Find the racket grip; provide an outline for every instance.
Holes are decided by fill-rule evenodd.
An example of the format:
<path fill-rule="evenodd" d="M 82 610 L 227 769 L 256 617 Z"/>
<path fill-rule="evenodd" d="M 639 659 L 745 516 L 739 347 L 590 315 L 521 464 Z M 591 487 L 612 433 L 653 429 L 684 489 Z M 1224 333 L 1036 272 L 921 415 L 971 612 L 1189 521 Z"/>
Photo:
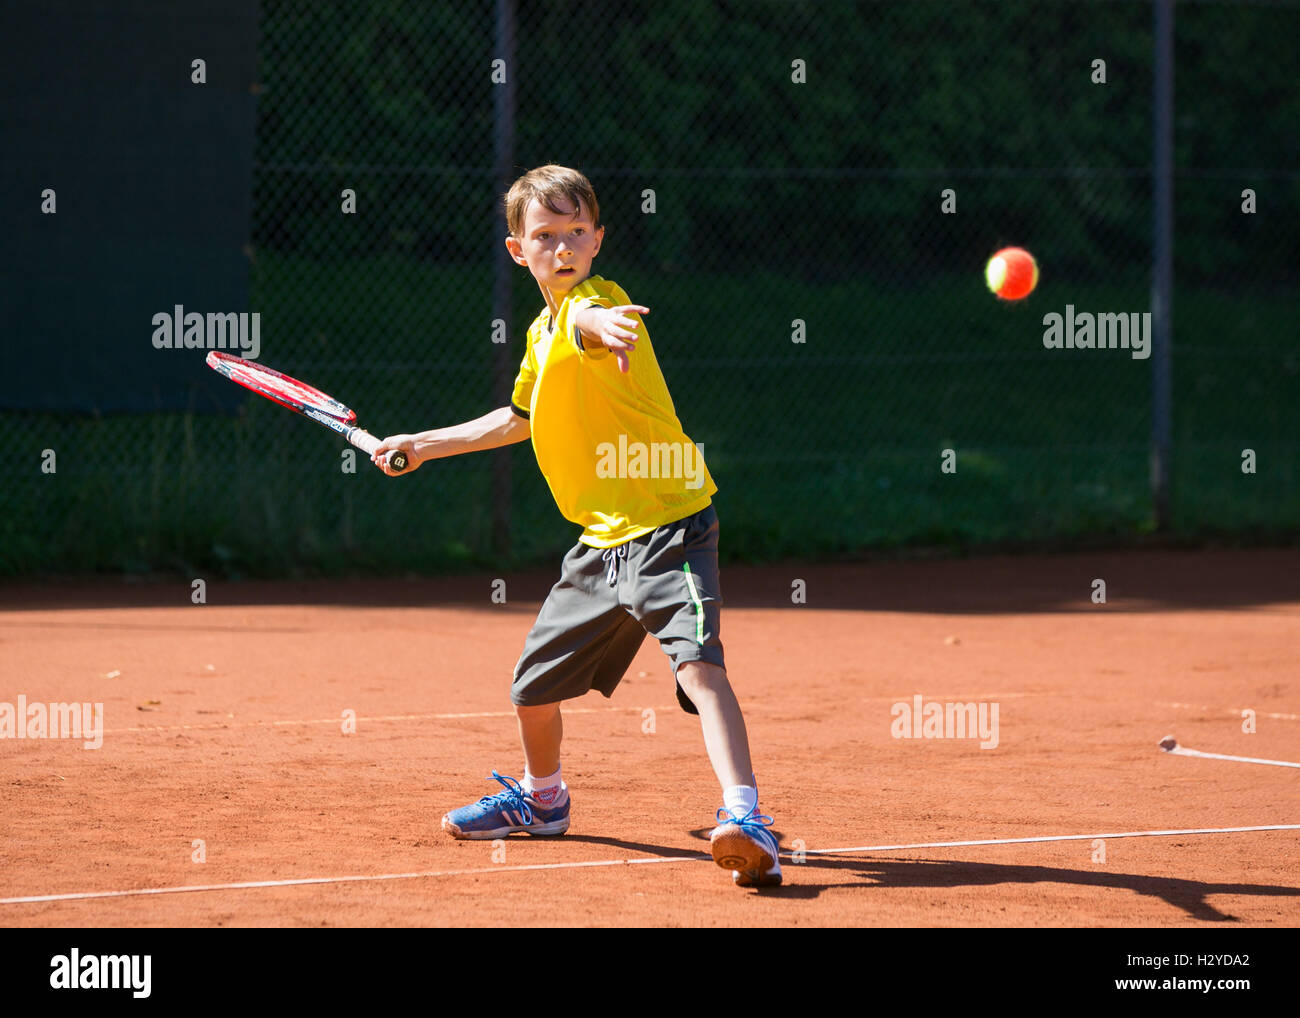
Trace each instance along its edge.
<path fill-rule="evenodd" d="M 368 432 L 362 429 L 355 429 L 348 436 L 349 442 L 369 455 L 373 456 L 374 451 L 380 446 L 381 441 Z M 399 450 L 389 452 L 388 461 L 389 468 L 395 472 L 402 472 L 408 467 L 406 454 Z"/>

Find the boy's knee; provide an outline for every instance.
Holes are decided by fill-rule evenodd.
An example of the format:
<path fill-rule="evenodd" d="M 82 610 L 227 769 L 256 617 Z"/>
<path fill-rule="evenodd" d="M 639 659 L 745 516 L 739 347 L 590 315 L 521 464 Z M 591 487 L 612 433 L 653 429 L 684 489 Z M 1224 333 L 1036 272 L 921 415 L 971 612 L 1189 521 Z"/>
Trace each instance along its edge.
<path fill-rule="evenodd" d="M 698 695 L 716 694 L 730 687 L 725 669 L 717 665 L 700 661 L 684 662 L 677 670 L 676 678 L 683 691 L 694 701 Z"/>
<path fill-rule="evenodd" d="M 517 717 L 524 720 L 532 720 L 543 719 L 559 712 L 560 708 L 560 702 L 554 702 L 537 705 L 527 705 L 515 704 L 514 707 Z"/>

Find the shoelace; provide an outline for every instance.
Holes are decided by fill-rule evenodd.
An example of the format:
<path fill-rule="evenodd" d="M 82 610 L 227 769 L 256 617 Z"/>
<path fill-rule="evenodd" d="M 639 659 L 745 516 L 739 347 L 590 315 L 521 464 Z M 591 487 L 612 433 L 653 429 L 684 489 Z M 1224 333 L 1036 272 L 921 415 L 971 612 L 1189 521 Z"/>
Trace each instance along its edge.
<path fill-rule="evenodd" d="M 494 806 L 499 804 L 508 805 L 518 810 L 525 824 L 531 824 L 533 820 L 533 815 L 520 783 L 511 777 L 501 775 L 494 770 L 491 776 L 504 786 L 504 791 L 482 797 L 479 801 L 479 805 Z"/>
<path fill-rule="evenodd" d="M 734 823 L 743 826 L 750 826 L 769 827 L 774 823 L 774 819 L 770 816 L 757 813 L 757 805 L 749 810 L 743 817 L 737 817 L 724 807 L 718 809 L 716 817 L 720 824 Z"/>
<path fill-rule="evenodd" d="M 609 586 L 615 586 L 617 582 L 618 562 L 621 558 L 625 561 L 627 552 L 626 545 L 620 545 L 616 547 L 606 549 L 602 555 L 602 559 L 607 565 L 607 581 Z"/>

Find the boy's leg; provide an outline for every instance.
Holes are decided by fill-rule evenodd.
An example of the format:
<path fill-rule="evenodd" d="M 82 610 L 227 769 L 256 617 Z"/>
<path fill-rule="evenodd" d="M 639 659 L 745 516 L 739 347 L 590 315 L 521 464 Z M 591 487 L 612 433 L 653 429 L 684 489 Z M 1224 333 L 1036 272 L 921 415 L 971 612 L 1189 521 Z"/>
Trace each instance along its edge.
<path fill-rule="evenodd" d="M 560 751 L 563 732 L 562 718 L 559 702 L 532 706 L 516 705 L 516 713 L 522 747 L 525 755 L 526 769 L 522 787 L 529 797 L 547 808 L 561 807 L 567 800 L 567 787 L 563 783 L 560 765 Z"/>
<path fill-rule="evenodd" d="M 723 668 L 706 662 L 687 661 L 678 668 L 676 675 L 679 684 L 698 710 L 707 751 L 714 770 L 722 787 L 749 786 L 753 779 L 753 771 L 744 719 L 738 702 Z"/>
<path fill-rule="evenodd" d="M 722 822 L 711 834 L 711 852 L 718 865 L 733 871 L 733 879 L 742 886 L 778 885 L 782 882 L 778 842 L 766 828 L 772 821 L 757 814 L 757 797 L 745 723 L 737 700 L 723 668 L 706 662 L 686 661 L 676 670 L 677 682 L 698 710 L 705 742 L 712 766 L 723 789 L 725 808 L 718 813 Z"/>
<path fill-rule="evenodd" d="M 609 581 L 610 569 L 601 550 L 578 545 L 565 557 L 560 581 L 552 588 L 527 639 L 510 688 L 527 767 L 522 782 L 493 773 L 504 789 L 443 817 L 443 829 L 458 839 L 489 839 L 517 832 L 532 834 L 562 834 L 569 826 L 570 797 L 560 775 L 560 752 L 563 730 L 560 702 L 596 690 L 609 697 L 644 640 L 644 630 L 619 602 L 616 589 Z"/>
<path fill-rule="evenodd" d="M 722 789 L 724 808 L 718 812 L 719 824 L 710 838 L 714 861 L 733 872 L 736 882 L 744 886 L 779 884 L 782 880 L 777 839 L 769 830 L 771 818 L 760 814 L 745 722 L 725 670 L 725 661 L 720 635 L 721 592 L 717 563 L 718 521 L 711 507 L 632 542 L 628 556 L 634 613 L 674 662 L 680 705 L 689 712 L 699 714 L 708 755 Z"/>
<path fill-rule="evenodd" d="M 528 774 L 534 777 L 544 777 L 556 773 L 560 766 L 560 752 L 563 730 L 560 702 L 532 706 L 516 705 L 517 722 Z"/>

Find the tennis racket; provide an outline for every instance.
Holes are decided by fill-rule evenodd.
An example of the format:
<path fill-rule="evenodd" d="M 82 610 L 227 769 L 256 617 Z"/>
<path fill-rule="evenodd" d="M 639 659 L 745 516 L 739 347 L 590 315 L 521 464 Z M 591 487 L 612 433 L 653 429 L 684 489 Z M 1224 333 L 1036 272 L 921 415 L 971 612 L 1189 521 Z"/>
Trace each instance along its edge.
<path fill-rule="evenodd" d="M 382 442 L 357 425 L 355 412 L 334 398 L 312 386 L 256 362 L 213 350 L 207 354 L 206 364 L 232 381 L 301 415 L 312 419 L 344 436 L 348 442 L 371 456 Z M 394 472 L 402 472 L 408 465 L 406 454 L 396 450 L 389 453 L 388 464 Z"/>

